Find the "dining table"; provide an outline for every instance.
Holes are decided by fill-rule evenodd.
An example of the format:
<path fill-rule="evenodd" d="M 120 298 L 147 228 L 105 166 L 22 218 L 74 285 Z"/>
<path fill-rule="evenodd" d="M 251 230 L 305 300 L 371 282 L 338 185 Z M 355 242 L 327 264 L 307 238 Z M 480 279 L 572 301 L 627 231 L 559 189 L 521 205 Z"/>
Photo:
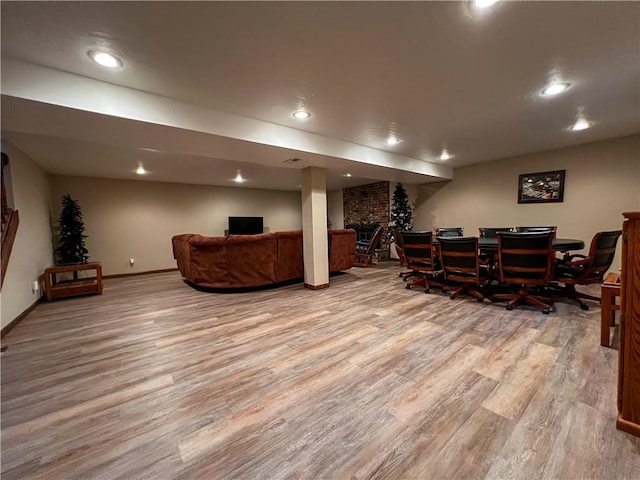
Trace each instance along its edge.
<path fill-rule="evenodd" d="M 584 249 L 585 245 L 584 241 L 579 239 L 563 238 L 554 238 L 552 244 L 553 250 L 563 252 L 579 250 Z M 478 246 L 479 250 L 489 252 L 497 252 L 498 248 L 498 241 L 497 237 L 480 237 L 478 240 Z M 437 239 L 435 239 L 433 244 L 437 244 Z"/>
<path fill-rule="evenodd" d="M 554 251 L 566 252 L 570 251 L 581 250 L 585 248 L 584 240 L 567 238 L 553 238 L 552 247 Z M 496 253 L 498 250 L 498 237 L 480 237 L 478 240 L 478 246 L 479 250 L 487 253 L 491 252 Z M 437 237 L 433 237 L 433 245 L 437 247 L 439 244 Z"/>

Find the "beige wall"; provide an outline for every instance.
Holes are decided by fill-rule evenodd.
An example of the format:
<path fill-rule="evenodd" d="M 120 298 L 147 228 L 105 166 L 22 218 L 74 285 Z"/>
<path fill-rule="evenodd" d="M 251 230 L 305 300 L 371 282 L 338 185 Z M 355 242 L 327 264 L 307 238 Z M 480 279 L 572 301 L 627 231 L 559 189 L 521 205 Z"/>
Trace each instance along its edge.
<path fill-rule="evenodd" d="M 469 235 L 476 235 L 480 226 L 558 225 L 558 237 L 583 239 L 587 245 L 596 231 L 621 229 L 623 211 L 640 211 L 640 135 L 622 138 L 512 158 L 455 169 L 453 181 L 420 187 L 417 200 L 417 215 L 415 229 L 432 229 L 438 226 L 445 227 L 462 226 Z M 544 204 L 517 204 L 518 174 L 566 169 L 564 202 Z M 620 248 L 619 243 L 614 268 L 619 268 Z"/>
<path fill-rule="evenodd" d="M 60 198 L 68 192 L 80 204 L 88 237 L 86 242 L 91 261 L 101 261 L 104 275 L 142 272 L 176 267 L 171 248 L 171 236 L 181 233 L 199 233 L 205 235 L 223 235 L 228 226 L 228 216 L 264 216 L 265 231 L 276 231 L 301 229 L 301 196 L 299 192 L 286 192 L 151 182 L 60 176 L 51 176 L 51 191 L 56 216 L 60 212 Z M 135 258 L 134 267 L 129 266 L 129 258 Z"/>
<path fill-rule="evenodd" d="M 39 299 L 39 292 L 32 289 L 32 285 L 53 261 L 50 222 L 50 199 L 48 175 L 33 161 L 13 145 L 3 143 L 2 151 L 9 155 L 14 206 L 19 211 L 19 225 L 2 288 L 1 299 L 1 324 L 3 328 Z"/>

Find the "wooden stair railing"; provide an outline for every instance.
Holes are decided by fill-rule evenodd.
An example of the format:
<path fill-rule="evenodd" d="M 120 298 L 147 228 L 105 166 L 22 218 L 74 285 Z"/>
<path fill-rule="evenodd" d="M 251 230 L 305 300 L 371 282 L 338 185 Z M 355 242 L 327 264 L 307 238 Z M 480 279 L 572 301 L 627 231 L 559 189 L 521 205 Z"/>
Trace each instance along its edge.
<path fill-rule="evenodd" d="M 0 290 L 4 281 L 5 275 L 7 269 L 12 248 L 17 232 L 19 221 L 19 215 L 17 210 L 9 210 L 6 220 L 3 218 L 2 226 L 1 245 L 1 267 Z"/>
<path fill-rule="evenodd" d="M 9 163 L 9 156 L 4 152 L 0 152 L 1 164 L 2 171 L 0 176 L 1 190 L 1 224 L 0 228 L 1 232 L 0 252 L 1 260 L 0 285 L 1 290 L 5 276 L 12 248 L 17 232 L 19 221 L 18 211 L 10 207 L 7 198 L 7 189 L 5 185 L 5 168 Z"/>

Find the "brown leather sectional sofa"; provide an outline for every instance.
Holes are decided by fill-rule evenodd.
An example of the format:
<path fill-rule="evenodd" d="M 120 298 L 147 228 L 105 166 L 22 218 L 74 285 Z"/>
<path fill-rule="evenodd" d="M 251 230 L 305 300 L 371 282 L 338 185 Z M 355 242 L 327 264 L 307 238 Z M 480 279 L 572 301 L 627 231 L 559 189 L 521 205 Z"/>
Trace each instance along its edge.
<path fill-rule="evenodd" d="M 302 231 L 287 231 L 252 235 L 232 235 L 224 237 L 210 237 L 194 234 L 183 234 L 172 237 L 173 254 L 181 273 L 185 280 L 194 285 L 209 288 L 231 288 L 263 286 L 303 278 L 304 274 Z M 356 241 L 356 231 L 349 229 L 328 229 L 329 241 L 329 272 L 335 272 L 349 269 L 353 265 Z"/>

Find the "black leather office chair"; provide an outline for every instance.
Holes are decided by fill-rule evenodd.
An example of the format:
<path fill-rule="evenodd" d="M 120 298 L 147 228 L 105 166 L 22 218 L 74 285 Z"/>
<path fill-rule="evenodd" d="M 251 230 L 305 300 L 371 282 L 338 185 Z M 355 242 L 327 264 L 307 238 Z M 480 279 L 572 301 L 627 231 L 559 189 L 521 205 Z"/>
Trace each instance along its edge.
<path fill-rule="evenodd" d="M 481 302 L 485 297 L 481 290 L 484 285 L 488 280 L 488 262 L 481 260 L 479 256 L 478 245 L 478 237 L 438 237 L 440 259 L 446 282 L 453 285 L 453 290 L 450 294 L 450 298 L 454 299 L 458 294 L 465 293 L 473 296 Z"/>
<path fill-rule="evenodd" d="M 512 227 L 479 227 L 479 238 L 488 238 L 497 239 L 497 232 L 511 232 L 513 231 Z M 480 256 L 481 260 L 489 265 L 489 275 L 490 279 L 494 279 L 494 274 L 493 269 L 495 262 L 496 251 L 493 248 L 488 250 L 480 250 Z"/>
<path fill-rule="evenodd" d="M 395 240 L 395 246 L 401 265 L 406 265 L 406 260 L 404 252 L 404 248 L 402 232 L 401 231 L 396 234 Z M 404 271 L 399 273 L 399 277 L 406 281 L 407 278 L 411 277 L 416 275 L 413 270 Z"/>
<path fill-rule="evenodd" d="M 541 287 L 548 286 L 552 279 L 555 264 L 555 260 L 552 244 L 554 232 L 550 231 L 540 233 L 516 233 L 498 232 L 498 273 L 500 282 L 510 285 L 515 291 L 511 293 L 493 294 L 493 298 L 498 300 L 502 299 L 510 300 L 506 307 L 508 311 L 519 305 L 525 303 L 541 308 L 543 313 L 548 314 L 553 304 L 550 298 L 533 294 L 528 288 L 533 287 Z"/>
<path fill-rule="evenodd" d="M 621 230 L 597 232 L 592 239 L 588 256 L 577 254 L 571 255 L 565 259 L 560 260 L 556 268 L 555 280 L 564 284 L 567 297 L 576 301 L 584 310 L 588 310 L 588 305 L 581 298 L 592 300 L 600 302 L 601 298 L 576 291 L 575 285 L 587 285 L 597 283 L 603 283 L 604 276 L 611 266 L 615 254 L 617 242 L 622 232 Z"/>
<path fill-rule="evenodd" d="M 515 228 L 515 232 L 526 233 L 542 233 L 550 231 L 553 232 L 553 237 L 555 238 L 557 230 L 557 226 L 520 226 Z"/>
<path fill-rule="evenodd" d="M 497 232 L 511 232 L 513 227 L 479 227 L 479 238 L 497 238 Z"/>
<path fill-rule="evenodd" d="M 436 237 L 460 237 L 463 235 L 464 227 L 445 227 L 441 228 L 439 227 L 435 229 Z"/>
<path fill-rule="evenodd" d="M 410 289 L 415 286 L 420 286 L 424 287 L 425 294 L 429 292 L 431 286 L 441 286 L 444 284 L 436 276 L 441 270 L 440 262 L 435 253 L 433 242 L 432 232 L 428 231 L 424 232 L 402 232 L 404 249 L 404 253 L 408 268 L 412 270 L 418 278 L 406 284 L 406 288 Z"/>

